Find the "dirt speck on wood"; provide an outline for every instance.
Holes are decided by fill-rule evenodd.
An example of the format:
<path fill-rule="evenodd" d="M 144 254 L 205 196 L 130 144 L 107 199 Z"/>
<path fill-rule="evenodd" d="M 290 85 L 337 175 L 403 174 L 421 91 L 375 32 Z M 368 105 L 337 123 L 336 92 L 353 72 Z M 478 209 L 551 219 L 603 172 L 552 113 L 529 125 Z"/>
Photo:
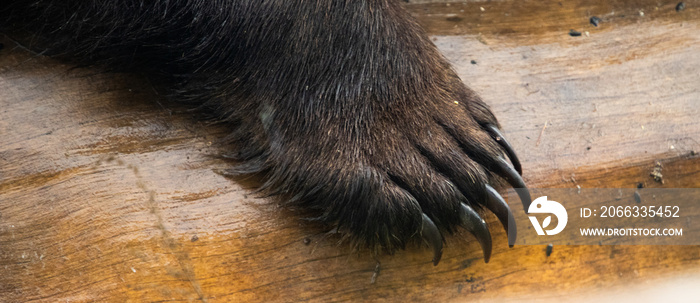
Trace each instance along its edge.
<path fill-rule="evenodd" d="M 676 6 L 675 8 L 677 12 L 679 12 L 685 9 L 685 3 L 683 2 L 679 2 Z"/>
<path fill-rule="evenodd" d="M 650 173 L 650 176 L 657 182 L 664 184 L 663 176 L 661 172 L 662 170 L 662 166 L 660 162 L 658 161 L 656 161 L 654 167 Z"/>

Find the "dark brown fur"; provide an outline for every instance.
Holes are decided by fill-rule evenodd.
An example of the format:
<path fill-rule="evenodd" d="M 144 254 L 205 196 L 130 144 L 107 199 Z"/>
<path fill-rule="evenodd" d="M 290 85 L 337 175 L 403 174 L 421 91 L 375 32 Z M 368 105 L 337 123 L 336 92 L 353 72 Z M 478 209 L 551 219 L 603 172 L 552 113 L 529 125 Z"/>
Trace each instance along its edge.
<path fill-rule="evenodd" d="M 286 0 L 92 1 L 82 0 L 14 1 L 1 5 L 4 31 L 32 33 L 33 48 L 44 50 L 48 54 L 110 69 L 145 74 L 168 90 L 172 99 L 201 107 L 233 126 L 228 140 L 237 148 L 230 154 L 241 163 L 230 169 L 229 174 L 261 174 L 263 181 L 261 192 L 281 195 L 289 202 L 314 211 L 319 220 L 333 225 L 363 246 L 393 252 L 421 233 L 423 212 L 444 232 L 452 232 L 460 223 L 460 202 L 479 208 L 486 199 L 484 184 L 490 183 L 499 156 L 504 155 L 501 146 L 483 129 L 485 125 L 498 125 L 494 116 L 476 94 L 464 85 L 424 32 L 397 1 L 377 0 L 314 1 Z"/>

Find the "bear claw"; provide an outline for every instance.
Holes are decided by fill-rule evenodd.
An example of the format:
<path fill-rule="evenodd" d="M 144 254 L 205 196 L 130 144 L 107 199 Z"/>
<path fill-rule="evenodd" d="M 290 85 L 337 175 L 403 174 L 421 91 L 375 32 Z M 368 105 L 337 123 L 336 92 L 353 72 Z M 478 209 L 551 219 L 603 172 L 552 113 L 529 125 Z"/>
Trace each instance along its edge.
<path fill-rule="evenodd" d="M 492 124 L 487 124 L 485 127 L 493 139 L 505 150 L 507 155 L 511 161 L 514 167 L 518 174 L 522 175 L 522 169 L 521 164 L 518 158 L 509 142 L 505 138 L 497 127 Z"/>
<path fill-rule="evenodd" d="M 483 252 L 485 263 L 488 263 L 490 259 L 492 248 L 492 242 L 490 233 L 486 223 L 473 208 L 461 202 L 460 214 L 461 222 L 461 226 L 466 229 L 475 236 L 477 240 L 480 244 Z"/>
<path fill-rule="evenodd" d="M 485 207 L 495 214 L 503 226 L 508 236 L 508 242 L 510 247 L 513 246 L 517 237 L 517 227 L 516 227 L 513 215 L 509 207 L 503 198 L 494 188 L 487 184 L 485 186 L 488 197 Z"/>
<path fill-rule="evenodd" d="M 495 173 L 507 181 L 516 191 L 523 205 L 525 212 L 527 213 L 530 204 L 532 200 L 529 191 L 520 175 L 516 171 L 513 167 L 508 164 L 503 158 L 499 157 L 496 163 L 496 168 Z"/>
<path fill-rule="evenodd" d="M 422 216 L 422 230 L 421 234 L 424 239 L 431 245 L 434 251 L 434 255 L 432 261 L 435 266 L 438 264 L 441 258 L 442 254 L 443 243 L 441 234 L 437 227 L 434 223 L 427 215 L 423 213 Z"/>

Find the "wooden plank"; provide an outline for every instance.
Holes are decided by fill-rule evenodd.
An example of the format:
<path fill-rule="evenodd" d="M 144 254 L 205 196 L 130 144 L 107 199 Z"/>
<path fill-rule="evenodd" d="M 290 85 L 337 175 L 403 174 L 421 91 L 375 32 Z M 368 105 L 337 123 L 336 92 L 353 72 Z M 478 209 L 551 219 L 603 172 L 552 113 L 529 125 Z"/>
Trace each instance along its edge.
<path fill-rule="evenodd" d="M 559 173 L 584 166 L 623 165 L 644 162 L 658 158 L 673 158 L 700 149 L 699 127 L 694 123 L 700 112 L 697 84 L 700 55 L 696 50 L 699 8 L 690 6 L 681 12 L 675 12 L 675 3 L 656 7 L 656 1 L 595 1 L 499 1 L 485 3 L 461 4 L 433 4 L 408 7 L 433 34 L 438 36 L 435 40 L 466 82 L 491 104 L 505 128 L 506 135 L 522 157 L 537 162 L 524 164 L 530 184 L 550 184 L 568 176 Z M 597 28 L 588 23 L 590 16 L 598 16 L 603 19 Z M 570 37 L 569 29 L 590 33 L 579 37 Z"/>
<path fill-rule="evenodd" d="M 418 246 L 381 259 L 381 271 L 372 285 L 376 262 L 365 252 L 352 252 L 322 227 L 300 220 L 300 214 L 251 195 L 249 181 L 233 182 L 213 172 L 229 164 L 213 156 L 222 150 L 215 143 L 226 131 L 224 126 L 203 124 L 192 112 L 163 100 L 145 80 L 132 76 L 80 69 L 30 54 L 4 38 L 5 49 L 0 53 L 0 301 L 254 301 L 331 301 L 360 300 L 473 301 L 536 299 L 664 298 L 698 294 L 692 283 L 699 280 L 700 250 L 694 246 L 558 246 L 548 258 L 542 246 L 507 247 L 505 237 L 494 217 L 488 217 L 495 243 L 491 262 L 484 265 L 478 245 L 467 234 L 450 235 L 442 262 L 433 268 L 429 249 Z M 698 121 L 700 53 L 700 3 L 687 1 L 687 10 L 676 12 L 672 2 L 657 7 L 657 2 L 643 1 L 503 1 L 408 5 L 462 77 L 493 109 L 523 161 L 526 182 L 533 187 L 632 187 L 641 182 L 648 187 L 700 188 L 700 125 Z M 649 174 L 656 160 L 663 163 L 665 184 L 655 183 Z M 592 14 L 604 19 L 598 28 L 587 24 Z M 589 32 L 589 36 L 569 37 L 569 29 Z"/>

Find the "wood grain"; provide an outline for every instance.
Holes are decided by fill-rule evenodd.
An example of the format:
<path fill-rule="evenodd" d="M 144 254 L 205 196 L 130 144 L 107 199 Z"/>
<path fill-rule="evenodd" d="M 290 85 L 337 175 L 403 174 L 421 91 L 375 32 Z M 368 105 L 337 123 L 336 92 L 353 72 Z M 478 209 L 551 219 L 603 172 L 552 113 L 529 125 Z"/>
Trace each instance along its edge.
<path fill-rule="evenodd" d="M 230 164 L 214 156 L 222 150 L 215 141 L 226 133 L 226 126 L 206 124 L 193 112 L 169 103 L 143 78 L 74 67 L 26 52 L 6 38 L 0 54 L 0 302 L 177 301 L 232 302 L 337 301 L 462 301 L 661 300 L 697 297 L 700 263 L 700 247 L 688 246 L 558 246 L 548 258 L 542 246 L 507 247 L 504 233 L 493 216 L 488 218 L 495 242 L 492 260 L 484 265 L 478 245 L 468 234 L 449 235 L 441 264 L 433 268 L 429 249 L 417 246 L 382 259 L 376 282 L 371 284 L 377 262 L 364 251 L 354 252 L 320 226 L 301 220 L 299 213 L 252 195 L 249 180 L 231 181 L 214 172 Z M 686 10 L 677 13 L 673 2 L 639 1 L 501 1 L 454 3 L 410 4 L 406 7 L 424 24 L 460 76 L 491 105 L 507 136 L 522 158 L 526 182 L 532 187 L 633 187 L 642 182 L 649 187 L 700 188 L 700 88 L 700 1 L 686 1 Z M 663 162 L 664 184 L 654 182 L 649 173 L 657 161 Z M 597 28 L 587 22 L 593 14 L 604 20 Z M 579 37 L 569 36 L 570 28 L 585 33 Z"/>

